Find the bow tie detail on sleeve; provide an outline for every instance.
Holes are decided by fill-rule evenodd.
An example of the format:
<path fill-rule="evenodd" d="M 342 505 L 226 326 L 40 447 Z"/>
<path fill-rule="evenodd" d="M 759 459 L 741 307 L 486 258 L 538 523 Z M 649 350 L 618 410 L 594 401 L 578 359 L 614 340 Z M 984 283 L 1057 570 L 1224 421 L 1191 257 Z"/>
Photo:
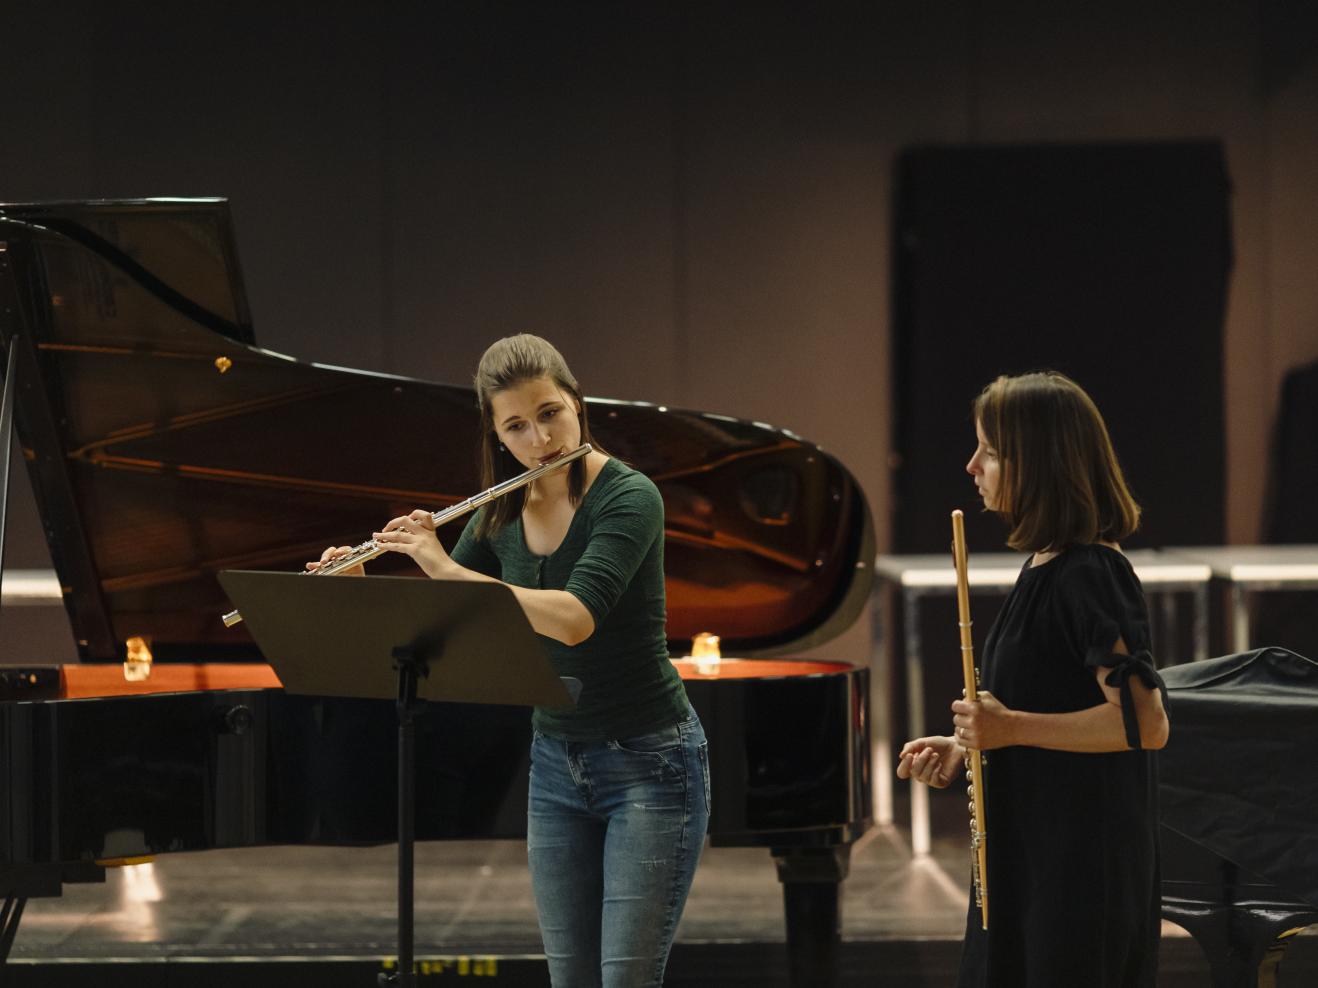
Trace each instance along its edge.
<path fill-rule="evenodd" d="M 1101 662 L 1102 666 L 1110 667 L 1111 671 L 1105 680 L 1106 685 L 1119 688 L 1123 721 L 1128 746 L 1132 749 L 1142 748 L 1133 695 L 1130 686 L 1130 679 L 1137 678 L 1149 689 L 1158 689 L 1163 699 L 1164 709 L 1167 705 L 1167 695 L 1165 683 L 1154 667 L 1151 653 L 1146 648 L 1131 655 L 1112 653 Z"/>

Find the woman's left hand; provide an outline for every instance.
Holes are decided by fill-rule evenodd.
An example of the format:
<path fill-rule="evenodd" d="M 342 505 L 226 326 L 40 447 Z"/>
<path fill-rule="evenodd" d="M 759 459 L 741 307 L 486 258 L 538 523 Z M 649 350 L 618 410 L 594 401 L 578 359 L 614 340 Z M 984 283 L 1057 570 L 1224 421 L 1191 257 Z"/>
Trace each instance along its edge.
<path fill-rule="evenodd" d="M 390 551 L 403 553 L 411 557 L 425 573 L 433 578 L 442 576 L 455 565 L 437 537 L 431 513 L 418 508 L 407 515 L 392 519 L 380 532 L 373 533 L 373 538 L 380 547 Z"/>
<path fill-rule="evenodd" d="M 982 691 L 978 695 L 978 702 L 971 702 L 961 699 L 953 702 L 952 707 L 956 740 L 965 747 L 981 751 L 1009 746 L 1016 743 L 1012 733 L 1015 712 L 1005 706 L 990 693 Z"/>

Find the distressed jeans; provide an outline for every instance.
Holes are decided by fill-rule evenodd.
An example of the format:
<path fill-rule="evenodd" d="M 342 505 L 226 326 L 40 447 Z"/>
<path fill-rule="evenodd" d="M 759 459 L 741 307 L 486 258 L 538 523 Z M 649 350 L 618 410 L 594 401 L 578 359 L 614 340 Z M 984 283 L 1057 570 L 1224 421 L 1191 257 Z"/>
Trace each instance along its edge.
<path fill-rule="evenodd" d="M 694 712 L 686 721 L 645 735 L 602 742 L 564 742 L 535 733 L 532 745 L 528 824 L 528 854 L 541 931 L 553 988 L 657 988 L 661 985 L 670 947 L 702 850 L 709 812 L 708 743 Z"/>

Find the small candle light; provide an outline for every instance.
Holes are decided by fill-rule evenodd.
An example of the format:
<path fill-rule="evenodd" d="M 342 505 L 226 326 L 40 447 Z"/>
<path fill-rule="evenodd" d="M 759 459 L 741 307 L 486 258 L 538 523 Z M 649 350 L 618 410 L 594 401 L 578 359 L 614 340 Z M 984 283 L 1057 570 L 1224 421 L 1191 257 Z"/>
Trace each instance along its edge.
<path fill-rule="evenodd" d="M 691 655 L 696 661 L 696 669 L 699 674 L 712 676 L 718 674 L 721 661 L 721 655 L 719 646 L 720 640 L 718 635 L 703 632 L 695 635 L 692 641 L 692 648 Z"/>
<path fill-rule="evenodd" d="M 126 659 L 123 665 L 125 680 L 131 682 L 139 682 L 147 680 L 150 676 L 152 665 L 152 656 L 149 645 L 149 640 L 142 636 L 135 636 L 128 639 L 126 643 Z"/>

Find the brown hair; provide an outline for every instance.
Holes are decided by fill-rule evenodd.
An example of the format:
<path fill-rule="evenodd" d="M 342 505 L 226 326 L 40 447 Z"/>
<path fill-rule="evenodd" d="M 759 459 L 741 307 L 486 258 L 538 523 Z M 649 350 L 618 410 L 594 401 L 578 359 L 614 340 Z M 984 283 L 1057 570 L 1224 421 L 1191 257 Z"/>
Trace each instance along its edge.
<path fill-rule="evenodd" d="M 522 465 L 498 441 L 492 416 L 491 399 L 494 394 L 527 381 L 547 377 L 560 389 L 575 399 L 580 408 L 578 419 L 582 443 L 593 443 L 588 425 L 586 405 L 577 382 L 560 353 L 548 341 L 530 334 L 519 334 L 498 340 L 486 350 L 479 363 L 473 381 L 481 413 L 480 468 L 482 487 L 487 488 L 524 472 Z M 484 539 L 492 536 L 520 515 L 525 503 L 526 487 L 495 500 L 481 515 L 475 537 Z M 579 458 L 568 466 L 569 498 L 574 505 L 580 503 L 585 487 L 586 467 L 585 458 Z"/>
<path fill-rule="evenodd" d="M 999 376 L 973 401 L 974 416 L 999 458 L 1000 472 L 997 509 L 1011 528 L 1007 544 L 1020 552 L 1060 551 L 1073 544 L 1121 541 L 1137 529 L 1141 510 L 1129 492 L 1103 420 L 1095 404 L 1079 385 L 1059 372 L 1046 371 L 1014 376 Z"/>

